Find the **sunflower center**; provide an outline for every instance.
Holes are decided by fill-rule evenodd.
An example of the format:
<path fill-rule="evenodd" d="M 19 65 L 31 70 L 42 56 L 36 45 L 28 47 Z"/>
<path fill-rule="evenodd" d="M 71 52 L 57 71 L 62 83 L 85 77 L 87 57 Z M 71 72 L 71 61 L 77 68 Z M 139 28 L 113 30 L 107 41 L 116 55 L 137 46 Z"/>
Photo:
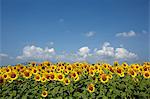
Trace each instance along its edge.
<path fill-rule="evenodd" d="M 36 79 L 39 79 L 41 77 L 37 76 L 36 75 Z"/>
<path fill-rule="evenodd" d="M 102 78 L 103 81 L 106 81 L 107 79 L 105 75 L 103 75 Z"/>
<path fill-rule="evenodd" d="M 36 73 L 36 70 L 34 70 L 34 73 Z"/>
<path fill-rule="evenodd" d="M 0 77 L 0 83 L 3 83 L 4 81 L 4 79 Z"/>
<path fill-rule="evenodd" d="M 147 73 L 145 73 L 145 76 L 148 77 L 150 75 Z"/>
<path fill-rule="evenodd" d="M 25 72 L 25 76 L 28 77 L 29 77 L 29 73 L 27 72 Z"/>
<path fill-rule="evenodd" d="M 54 75 L 49 76 L 52 78 L 50 79 L 54 79 Z"/>
<path fill-rule="evenodd" d="M 92 86 L 91 86 L 89 86 L 89 90 L 91 90 L 92 92 L 93 88 Z"/>
<path fill-rule="evenodd" d="M 11 78 L 15 78 L 16 76 L 17 75 L 13 73 L 12 75 L 11 73 Z"/>
<path fill-rule="evenodd" d="M 43 95 L 46 95 L 46 92 L 43 92 Z"/>
<path fill-rule="evenodd" d="M 131 75 L 134 75 L 134 72 L 132 71 L 130 71 Z"/>
<path fill-rule="evenodd" d="M 121 73 L 121 69 L 117 69 L 117 72 L 120 73 Z"/>
<path fill-rule="evenodd" d="M 62 75 L 59 75 L 58 78 L 61 79 L 63 78 Z"/>
<path fill-rule="evenodd" d="M 76 77 L 76 75 L 77 74 L 73 73 L 73 77 Z"/>
<path fill-rule="evenodd" d="M 68 79 L 67 78 L 66 83 L 68 83 Z"/>
<path fill-rule="evenodd" d="M 7 72 L 9 72 L 9 69 L 6 69 Z"/>
<path fill-rule="evenodd" d="M 4 75 L 4 78 L 7 78 L 7 75 Z"/>
<path fill-rule="evenodd" d="M 70 66 L 68 69 L 69 70 L 71 70 Z"/>
<path fill-rule="evenodd" d="M 44 65 L 42 68 L 43 69 L 45 69 Z"/>

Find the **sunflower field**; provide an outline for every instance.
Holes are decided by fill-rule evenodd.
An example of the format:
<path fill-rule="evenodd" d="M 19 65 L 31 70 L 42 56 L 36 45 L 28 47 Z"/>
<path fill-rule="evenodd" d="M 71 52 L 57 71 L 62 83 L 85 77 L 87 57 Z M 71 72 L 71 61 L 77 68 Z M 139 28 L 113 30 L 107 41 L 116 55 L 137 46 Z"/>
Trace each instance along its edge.
<path fill-rule="evenodd" d="M 40 99 L 44 98 L 49 99 L 150 99 L 150 62 L 145 62 L 141 64 L 136 63 L 128 64 L 125 61 L 121 64 L 115 61 L 113 65 L 106 63 L 100 63 L 90 64 L 86 62 L 80 62 L 70 63 L 64 62 L 52 63 L 48 61 L 45 61 L 41 63 L 32 62 L 26 65 L 20 64 L 13 66 L 0 66 L 0 99 Z"/>

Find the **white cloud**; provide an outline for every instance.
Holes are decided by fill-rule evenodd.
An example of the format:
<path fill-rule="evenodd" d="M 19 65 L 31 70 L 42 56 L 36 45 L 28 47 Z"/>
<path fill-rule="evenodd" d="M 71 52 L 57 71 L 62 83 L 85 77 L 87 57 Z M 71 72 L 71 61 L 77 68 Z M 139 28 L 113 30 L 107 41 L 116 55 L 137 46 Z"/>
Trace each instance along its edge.
<path fill-rule="evenodd" d="M 123 48 L 117 48 L 111 47 L 109 42 L 105 42 L 102 47 L 102 49 L 96 51 L 96 54 L 102 57 L 102 58 L 106 57 L 104 58 L 113 58 L 114 60 L 117 59 L 129 60 L 130 59 L 137 59 L 138 56 L 134 53 L 132 52 L 130 52 L 126 49 L 122 47 Z"/>
<path fill-rule="evenodd" d="M 132 30 L 128 32 L 117 33 L 116 36 L 117 37 L 132 37 L 138 35 Z"/>
<path fill-rule="evenodd" d="M 81 47 L 79 50 L 78 54 L 84 57 L 85 59 L 87 57 L 90 51 L 91 50 L 87 47 Z"/>
<path fill-rule="evenodd" d="M 63 51 L 58 54 L 57 52 L 57 55 L 54 48 L 47 48 L 49 47 L 43 48 L 32 45 L 33 46 L 26 46 L 23 48 L 23 52 L 22 55 L 18 56 L 17 55 L 17 59 L 21 59 L 26 61 L 34 59 L 41 60 L 41 61 L 46 60 L 60 61 L 72 62 L 79 61 L 84 61 L 95 62 L 101 60 L 99 61 L 104 61 L 111 62 L 116 60 L 121 61 L 119 60 L 126 61 L 131 61 L 137 59 L 138 55 L 134 53 L 129 51 L 126 49 L 122 47 L 114 48 L 116 47 L 110 46 L 112 45 L 108 42 L 104 42 L 104 43 L 101 48 L 94 48 L 93 50 L 88 47 L 89 46 L 84 46 L 80 48 L 75 52 L 71 53 L 66 53 L 68 52 Z"/>
<path fill-rule="evenodd" d="M 28 59 L 26 58 L 33 59 L 39 59 L 37 58 L 41 59 L 44 59 L 51 58 L 51 56 L 55 54 L 55 52 L 54 48 L 50 48 L 50 49 L 47 47 L 44 49 L 40 47 L 37 47 L 33 45 L 31 46 L 25 46 L 23 50 L 23 54 L 21 56 L 17 56 L 17 59 Z"/>
<path fill-rule="evenodd" d="M 112 57 L 114 56 L 114 48 L 112 47 L 110 47 L 110 43 L 109 42 L 105 42 L 102 47 L 103 48 L 99 50 L 98 49 L 96 53 L 99 55 L 103 56 L 107 56 Z"/>
<path fill-rule="evenodd" d="M 115 58 L 118 59 L 132 59 L 137 58 L 137 55 L 134 53 L 128 51 L 127 49 L 123 48 L 116 48 L 115 53 Z"/>
<path fill-rule="evenodd" d="M 86 38 L 87 37 L 91 37 L 94 36 L 96 32 L 92 31 L 85 33 Z"/>

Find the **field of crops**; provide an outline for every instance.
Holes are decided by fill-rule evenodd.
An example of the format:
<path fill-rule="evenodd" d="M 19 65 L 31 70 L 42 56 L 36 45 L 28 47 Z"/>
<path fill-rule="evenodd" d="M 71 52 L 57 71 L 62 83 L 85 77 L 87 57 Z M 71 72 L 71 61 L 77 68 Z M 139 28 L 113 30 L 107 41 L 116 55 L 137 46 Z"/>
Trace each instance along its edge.
<path fill-rule="evenodd" d="M 32 62 L 26 65 L 18 64 L 15 66 L 6 66 L 0 67 L 0 99 L 38 99 L 42 98 L 53 99 L 79 99 L 77 98 L 84 99 L 105 99 L 109 98 L 114 99 L 150 99 L 150 62 L 146 62 L 142 64 L 136 64 L 138 63 L 130 64 L 125 63 L 120 64 L 116 62 L 112 65 L 105 63 L 99 63 L 91 64 L 84 62 L 69 63 L 63 62 L 56 63 L 54 64 L 47 61 L 41 62 L 43 63 L 38 63 Z"/>

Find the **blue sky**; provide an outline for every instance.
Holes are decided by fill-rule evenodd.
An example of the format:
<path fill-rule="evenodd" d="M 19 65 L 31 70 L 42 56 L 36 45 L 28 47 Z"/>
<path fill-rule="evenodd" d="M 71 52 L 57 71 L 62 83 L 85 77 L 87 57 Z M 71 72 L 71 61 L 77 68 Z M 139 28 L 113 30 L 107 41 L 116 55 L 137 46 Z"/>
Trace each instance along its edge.
<path fill-rule="evenodd" d="M 32 47 L 30 46 L 39 47 L 44 50 L 47 46 L 49 49 L 54 48 L 55 56 L 62 54 L 63 50 L 67 53 L 73 52 L 77 54 L 80 48 L 87 47 L 91 50 L 83 54 L 93 54 L 95 49 L 102 49 L 105 42 L 110 42 L 109 46 L 113 47 L 114 49 L 122 47 L 128 51 L 133 53 L 138 56 L 138 60 L 147 61 L 150 55 L 149 50 L 149 41 L 148 22 L 149 16 L 148 14 L 149 0 L 87 0 L 83 1 L 79 0 L 33 0 L 2 0 L 1 3 L 1 29 L 2 27 L 1 36 L 1 64 L 12 64 L 21 61 L 16 59 L 17 56 L 24 56 L 25 59 L 29 58 L 24 55 L 23 50 L 26 46 Z M 116 35 L 120 32 L 119 36 Z M 99 55 L 104 55 L 103 53 Z M 83 55 L 84 57 L 88 57 Z"/>

